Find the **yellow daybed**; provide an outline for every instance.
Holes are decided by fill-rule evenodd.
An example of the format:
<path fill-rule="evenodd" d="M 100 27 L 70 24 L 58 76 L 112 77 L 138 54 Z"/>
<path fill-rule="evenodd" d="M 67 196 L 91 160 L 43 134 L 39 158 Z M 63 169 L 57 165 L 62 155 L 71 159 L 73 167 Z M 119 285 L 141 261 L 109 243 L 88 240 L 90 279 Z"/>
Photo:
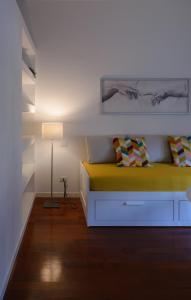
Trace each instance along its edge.
<path fill-rule="evenodd" d="M 115 154 L 112 148 L 112 136 L 92 136 L 86 138 L 87 151 L 88 155 L 87 161 L 81 163 L 80 172 L 80 189 L 81 199 L 85 214 L 86 220 L 88 226 L 191 226 L 191 203 L 188 199 L 187 195 L 187 191 L 191 186 L 191 168 L 181 167 L 176 167 L 172 164 L 172 160 L 168 145 L 167 136 L 145 136 L 147 146 L 152 167 L 145 168 L 121 167 L 117 167 L 115 163 Z"/>
<path fill-rule="evenodd" d="M 110 163 L 100 164 L 91 164 L 87 162 L 83 162 L 83 164 L 88 173 L 90 180 L 90 190 L 93 191 L 169 191 L 184 191 L 188 189 L 191 185 L 191 168 L 180 168 L 176 167 L 172 164 L 162 163 L 156 163 L 152 164 L 152 167 L 146 168 L 141 168 L 117 167 L 115 163 L 109 164 Z"/>

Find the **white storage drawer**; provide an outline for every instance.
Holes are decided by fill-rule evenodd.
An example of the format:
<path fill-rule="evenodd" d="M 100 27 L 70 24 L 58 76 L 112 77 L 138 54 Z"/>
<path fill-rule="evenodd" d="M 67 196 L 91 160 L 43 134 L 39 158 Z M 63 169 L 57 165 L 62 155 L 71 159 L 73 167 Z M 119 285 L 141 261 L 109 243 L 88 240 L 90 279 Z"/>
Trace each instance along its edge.
<path fill-rule="evenodd" d="M 173 221 L 174 217 L 173 208 L 173 200 L 163 201 L 138 201 L 132 200 L 134 201 L 114 200 L 106 200 L 95 200 L 95 216 L 97 221 Z"/>
<path fill-rule="evenodd" d="M 191 203 L 188 201 L 179 201 L 179 220 L 184 221 L 191 221 Z"/>

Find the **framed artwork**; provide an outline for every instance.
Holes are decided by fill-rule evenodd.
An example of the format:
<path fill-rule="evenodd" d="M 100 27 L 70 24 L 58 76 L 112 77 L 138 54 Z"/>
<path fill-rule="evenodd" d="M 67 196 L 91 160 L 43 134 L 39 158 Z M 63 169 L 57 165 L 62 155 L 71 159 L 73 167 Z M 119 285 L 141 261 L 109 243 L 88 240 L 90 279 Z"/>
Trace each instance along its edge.
<path fill-rule="evenodd" d="M 112 114 L 116 113 L 123 114 L 188 114 L 190 111 L 190 91 L 189 87 L 190 83 L 190 79 L 169 79 L 158 79 L 114 78 L 101 78 L 101 109 L 103 113 Z"/>

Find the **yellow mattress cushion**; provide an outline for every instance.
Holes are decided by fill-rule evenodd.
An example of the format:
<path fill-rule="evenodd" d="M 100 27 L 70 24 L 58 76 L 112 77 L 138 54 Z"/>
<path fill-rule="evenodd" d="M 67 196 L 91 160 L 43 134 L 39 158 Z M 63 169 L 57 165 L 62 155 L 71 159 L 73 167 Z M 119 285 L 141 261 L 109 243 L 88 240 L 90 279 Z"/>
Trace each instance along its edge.
<path fill-rule="evenodd" d="M 177 167 L 172 164 L 162 163 L 157 163 L 153 164 L 151 168 L 144 168 L 124 167 L 120 168 L 115 165 L 117 164 L 90 164 L 87 162 L 82 162 L 90 178 L 90 189 L 93 191 L 186 191 L 191 185 L 191 168 L 187 168 L 185 167 L 181 168 Z"/>

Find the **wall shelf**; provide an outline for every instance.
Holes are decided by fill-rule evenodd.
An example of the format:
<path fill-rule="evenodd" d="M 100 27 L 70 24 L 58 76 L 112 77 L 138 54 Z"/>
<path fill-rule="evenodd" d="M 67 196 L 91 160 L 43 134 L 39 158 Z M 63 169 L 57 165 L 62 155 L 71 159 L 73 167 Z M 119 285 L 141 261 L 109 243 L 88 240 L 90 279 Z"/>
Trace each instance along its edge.
<path fill-rule="evenodd" d="M 23 152 L 29 148 L 30 146 L 34 145 L 35 141 L 35 140 L 34 136 L 23 136 L 22 139 L 22 144 Z"/>
<path fill-rule="evenodd" d="M 34 104 L 27 103 L 23 103 L 23 111 L 21 112 L 26 113 L 35 113 L 36 109 Z"/>
<path fill-rule="evenodd" d="M 22 24 L 22 48 L 26 50 L 25 51 L 29 54 L 27 55 L 34 56 L 36 55 L 36 51 L 35 46 L 30 34 L 23 18 L 21 14 Z"/>
<path fill-rule="evenodd" d="M 31 211 L 31 210 L 35 196 L 35 193 L 33 192 L 27 191 L 23 194 L 22 205 L 22 212 L 23 224 L 25 224 L 26 223 Z"/>
<path fill-rule="evenodd" d="M 21 42 L 22 52 L 21 68 L 22 82 L 21 109 L 22 107 L 22 212 L 23 224 L 26 224 L 35 198 L 35 140 L 34 136 L 28 134 L 29 124 L 34 121 L 35 105 L 35 91 L 36 77 L 31 70 L 32 69 L 35 73 L 36 51 L 35 46 L 21 14 L 22 30 L 22 38 Z"/>
<path fill-rule="evenodd" d="M 32 164 L 23 164 L 22 169 L 22 185 L 23 191 L 25 190 L 32 177 L 34 174 L 34 164 L 30 163 Z"/>
<path fill-rule="evenodd" d="M 34 86 L 35 82 L 35 77 L 27 65 L 23 60 L 22 62 L 22 84 L 25 85 L 29 85 L 33 84 Z"/>
<path fill-rule="evenodd" d="M 27 85 L 28 86 L 23 86 L 23 95 L 22 100 L 23 98 L 23 104 L 28 103 L 34 105 L 35 105 L 35 86 Z"/>

